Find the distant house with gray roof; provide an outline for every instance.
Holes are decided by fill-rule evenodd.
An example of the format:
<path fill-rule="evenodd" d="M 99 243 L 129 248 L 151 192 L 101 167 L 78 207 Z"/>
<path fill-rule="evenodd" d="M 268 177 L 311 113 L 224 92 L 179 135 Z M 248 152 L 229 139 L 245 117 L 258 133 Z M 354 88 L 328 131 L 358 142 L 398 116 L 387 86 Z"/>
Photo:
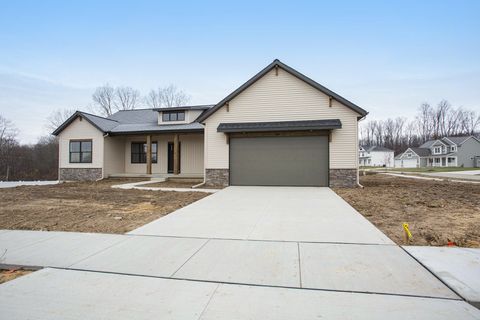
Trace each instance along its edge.
<path fill-rule="evenodd" d="M 440 139 L 431 140 L 427 141 L 419 147 L 410 147 L 406 150 L 395 157 L 395 167 L 400 168 L 431 167 L 480 167 L 480 139 L 473 136 L 461 136 L 459 137 L 444 137 Z"/>

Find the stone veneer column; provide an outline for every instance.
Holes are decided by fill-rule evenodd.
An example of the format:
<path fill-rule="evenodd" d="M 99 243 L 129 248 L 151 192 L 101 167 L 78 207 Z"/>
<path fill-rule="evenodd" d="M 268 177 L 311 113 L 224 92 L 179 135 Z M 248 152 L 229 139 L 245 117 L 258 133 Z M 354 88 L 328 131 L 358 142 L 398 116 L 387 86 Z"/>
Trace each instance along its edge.
<path fill-rule="evenodd" d="M 59 168 L 59 180 L 64 181 L 92 181 L 102 179 L 102 168 Z"/>
<path fill-rule="evenodd" d="M 229 169 L 206 169 L 205 172 L 205 178 L 206 186 L 209 187 L 227 187 L 229 184 Z"/>
<path fill-rule="evenodd" d="M 329 172 L 329 186 L 332 187 L 357 187 L 357 169 L 330 169 Z"/>

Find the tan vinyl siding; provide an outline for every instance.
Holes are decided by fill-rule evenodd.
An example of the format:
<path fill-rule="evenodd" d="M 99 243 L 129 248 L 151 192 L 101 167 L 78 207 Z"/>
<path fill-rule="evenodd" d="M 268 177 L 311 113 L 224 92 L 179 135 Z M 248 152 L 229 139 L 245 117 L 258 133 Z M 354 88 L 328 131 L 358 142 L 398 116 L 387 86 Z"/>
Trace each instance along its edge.
<path fill-rule="evenodd" d="M 277 77 L 274 70 L 271 71 L 248 88 L 229 103 L 229 113 L 225 106 L 205 120 L 206 168 L 229 168 L 229 148 L 224 134 L 216 132 L 219 122 L 258 122 L 331 119 L 340 119 L 342 123 L 342 129 L 334 130 L 332 136 L 332 140 L 330 144 L 330 168 L 334 169 L 351 168 L 358 168 L 358 129 L 357 118 L 359 114 L 347 107 L 333 100 L 332 107 L 329 107 L 329 99 L 326 95 L 285 71 L 279 68 Z"/>
<path fill-rule="evenodd" d="M 181 146 L 181 174 L 203 174 L 204 166 L 204 135 L 186 135 L 184 136 L 180 136 Z"/>
<path fill-rule="evenodd" d="M 181 173 L 186 173 L 203 174 L 203 161 L 204 157 L 203 152 L 203 147 L 204 141 L 203 134 L 186 134 L 184 135 L 180 135 L 181 149 Z M 157 142 L 158 154 L 157 153 L 158 162 L 152 164 L 152 173 L 157 173 L 166 174 L 168 171 L 168 142 L 173 142 L 173 135 L 152 135 L 152 142 Z M 128 136 L 125 140 L 124 147 L 125 173 L 137 173 L 146 174 L 146 164 L 142 163 L 142 164 L 131 163 L 131 142 L 146 142 L 146 136 Z"/>
<path fill-rule="evenodd" d="M 125 162 L 124 151 L 125 141 L 124 137 L 105 137 L 104 142 L 104 177 L 107 177 L 112 174 L 119 173 L 123 173 L 125 169 Z"/>
<path fill-rule="evenodd" d="M 104 142 L 103 133 L 84 119 L 77 118 L 58 135 L 59 143 L 59 168 L 103 168 L 104 148 Z M 92 142 L 92 163 L 69 163 L 69 144 L 70 140 L 86 140 L 91 138 Z"/>

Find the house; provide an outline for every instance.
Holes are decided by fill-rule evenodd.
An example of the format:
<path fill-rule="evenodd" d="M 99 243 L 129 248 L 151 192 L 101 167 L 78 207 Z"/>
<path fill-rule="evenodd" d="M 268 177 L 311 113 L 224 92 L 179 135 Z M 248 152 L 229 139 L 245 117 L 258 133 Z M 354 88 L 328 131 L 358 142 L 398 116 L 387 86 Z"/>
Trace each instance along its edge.
<path fill-rule="evenodd" d="M 389 167 L 393 167 L 394 163 L 394 151 L 384 147 L 378 146 L 364 147 L 366 146 L 359 146 L 359 166 L 370 166 Z"/>
<path fill-rule="evenodd" d="M 473 136 L 463 136 L 459 137 L 444 137 L 440 139 L 430 140 L 426 142 L 419 147 L 411 147 L 395 157 L 395 167 L 404 168 L 427 167 L 480 167 L 480 140 Z"/>
<path fill-rule="evenodd" d="M 91 180 L 114 176 L 202 177 L 208 186 L 247 185 L 308 186 L 356 186 L 358 181 L 358 121 L 367 115 L 366 111 L 278 60 L 274 61 L 218 103 L 211 105 L 120 111 L 106 118 L 78 111 L 53 133 L 59 140 L 59 179 L 64 180 L 86 179 Z"/>

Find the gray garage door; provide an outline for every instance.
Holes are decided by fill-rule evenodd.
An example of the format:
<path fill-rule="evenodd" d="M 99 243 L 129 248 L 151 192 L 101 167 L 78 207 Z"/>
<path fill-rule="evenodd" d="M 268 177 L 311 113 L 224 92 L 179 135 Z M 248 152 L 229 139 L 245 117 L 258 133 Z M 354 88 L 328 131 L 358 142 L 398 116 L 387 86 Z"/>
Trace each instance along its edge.
<path fill-rule="evenodd" d="M 328 186 L 328 136 L 300 136 L 298 137 L 271 137 L 237 138 L 230 138 L 230 185 L 288 186 Z"/>

